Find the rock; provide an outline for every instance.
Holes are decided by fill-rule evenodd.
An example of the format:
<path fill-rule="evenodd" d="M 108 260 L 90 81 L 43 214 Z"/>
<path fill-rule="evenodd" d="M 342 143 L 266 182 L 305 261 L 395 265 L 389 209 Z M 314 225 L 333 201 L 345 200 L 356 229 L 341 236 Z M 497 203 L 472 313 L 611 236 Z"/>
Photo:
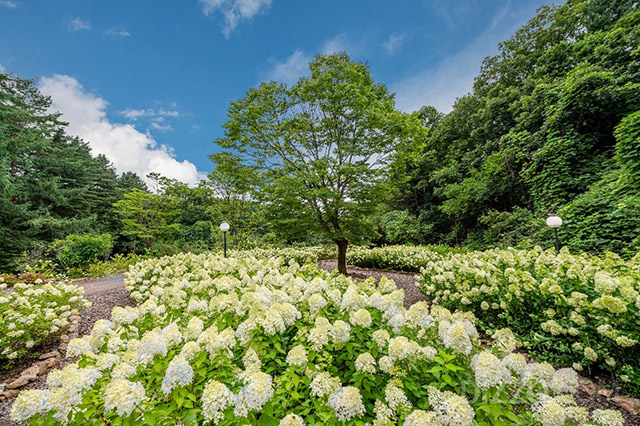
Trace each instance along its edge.
<path fill-rule="evenodd" d="M 610 399 L 621 407 L 634 414 L 640 415 L 640 399 L 636 398 L 627 397 L 621 396 L 616 396 Z"/>
<path fill-rule="evenodd" d="M 598 386 L 589 380 L 581 376 L 580 376 L 578 380 L 579 385 L 579 389 L 588 394 L 592 396 L 596 394 L 598 390 Z"/>
<path fill-rule="evenodd" d="M 48 366 L 46 361 L 44 362 L 42 362 L 37 365 L 38 367 L 38 375 L 42 375 L 46 373 L 48 369 Z M 54 360 L 56 359 L 54 358 L 50 358 Z"/>
<path fill-rule="evenodd" d="M 45 361 L 44 364 L 47 368 L 51 368 L 55 367 L 58 363 L 58 359 L 54 357 L 55 358 L 50 358 Z"/>
<path fill-rule="evenodd" d="M 70 339 L 70 337 L 69 336 L 65 334 L 65 335 L 60 336 L 60 341 L 65 342 L 63 343 L 68 343 Z"/>
<path fill-rule="evenodd" d="M 28 378 L 22 377 L 21 377 L 6 385 L 6 388 L 10 390 L 12 389 L 16 389 L 24 386 L 29 382 Z"/>
<path fill-rule="evenodd" d="M 60 352 L 59 352 L 56 350 L 40 355 L 39 360 L 45 360 L 50 358 L 59 357 L 60 357 Z"/>
<path fill-rule="evenodd" d="M 34 379 L 38 375 L 39 369 L 38 365 L 34 365 L 25 370 L 21 373 L 21 376 L 26 377 L 32 377 L 33 375 Z"/>
<path fill-rule="evenodd" d="M 69 321 L 73 322 L 77 322 L 81 321 L 81 317 L 78 315 L 73 316 L 69 317 Z"/>
<path fill-rule="evenodd" d="M 25 379 L 29 382 L 36 380 L 37 377 L 39 372 L 39 368 L 37 365 L 33 365 L 33 366 L 23 371 L 20 376 L 21 379 Z"/>
<path fill-rule="evenodd" d="M 607 398 L 611 397 L 611 396 L 613 393 L 613 391 L 609 389 L 602 388 L 597 391 L 598 394 Z"/>
<path fill-rule="evenodd" d="M 67 344 L 66 343 L 62 343 L 59 348 L 60 351 L 62 352 L 66 352 L 67 348 Z"/>
<path fill-rule="evenodd" d="M 2 396 L 3 396 L 7 399 L 12 398 L 18 395 L 20 391 L 18 390 L 7 390 L 3 392 Z"/>

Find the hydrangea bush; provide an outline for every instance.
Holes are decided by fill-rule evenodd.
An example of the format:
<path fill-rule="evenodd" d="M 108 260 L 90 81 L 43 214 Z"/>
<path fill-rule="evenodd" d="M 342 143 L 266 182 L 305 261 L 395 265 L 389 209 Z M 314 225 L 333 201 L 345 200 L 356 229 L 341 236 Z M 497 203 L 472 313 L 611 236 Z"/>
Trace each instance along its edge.
<path fill-rule="evenodd" d="M 91 303 L 83 299 L 83 288 L 62 283 L 55 284 L 51 283 L 35 286 L 22 283 L 17 283 L 10 291 L 4 292 L 0 291 L 0 365 L 10 366 L 14 362 L 20 358 L 37 355 L 37 348 L 65 330 L 70 325 L 69 317 L 77 314 Z M 0 290 L 4 290 L 5 284 L 0 284 Z"/>
<path fill-rule="evenodd" d="M 578 370 L 595 366 L 612 372 L 631 390 L 640 390 L 640 280 L 639 255 L 627 262 L 610 253 L 603 257 L 571 254 L 564 249 L 558 254 L 553 250 L 542 251 L 539 247 L 530 251 L 513 249 L 455 254 L 432 262 L 422 269 L 419 287 L 436 303 L 448 308 L 475 313 L 483 330 L 492 330 L 510 326 L 527 348 L 561 365 L 571 365 Z"/>
<path fill-rule="evenodd" d="M 571 394 L 577 388 L 577 373 L 570 369 L 555 370 L 549 363 L 527 363 L 523 355 L 513 352 L 518 342 L 510 330 L 501 330 L 492 346 L 481 346 L 471 312 L 452 313 L 441 307 L 420 302 L 405 310 L 402 293 L 391 280 L 355 282 L 345 277 L 320 271 L 314 264 L 285 263 L 282 258 L 259 259 L 251 256 L 227 259 L 218 256 L 187 254 L 143 261 L 130 269 L 125 282 L 138 307 L 114 308 L 111 320 L 97 321 L 90 335 L 70 341 L 67 354 L 78 361 L 48 375 L 48 389 L 23 391 L 12 406 L 12 419 L 32 424 L 199 425 L 269 425 L 292 426 L 324 424 L 365 425 L 483 425 L 508 424 L 545 425 L 578 424 L 622 425 L 613 412 L 604 412 L 590 418 L 586 408 L 576 406 Z"/>
<path fill-rule="evenodd" d="M 434 245 L 430 246 L 410 246 L 396 245 L 371 248 L 360 246 L 350 246 L 347 255 L 347 263 L 361 267 L 388 270 L 395 270 L 413 272 L 419 272 L 421 268 L 434 261 L 439 260 L 454 253 L 461 253 L 462 249 Z"/>

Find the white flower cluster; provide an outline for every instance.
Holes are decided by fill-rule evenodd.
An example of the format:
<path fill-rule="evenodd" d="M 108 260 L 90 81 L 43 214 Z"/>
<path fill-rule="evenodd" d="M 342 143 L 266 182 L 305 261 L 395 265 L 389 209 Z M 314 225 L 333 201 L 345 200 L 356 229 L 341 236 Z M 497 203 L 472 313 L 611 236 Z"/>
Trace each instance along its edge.
<path fill-rule="evenodd" d="M 86 411 L 111 418 L 128 416 L 140 424 L 169 408 L 176 421 L 182 421 L 186 405 L 202 407 L 196 415 L 198 423 L 252 422 L 264 415 L 284 426 L 351 421 L 386 426 L 402 423 L 409 425 L 470 425 L 475 420 L 474 404 L 452 392 L 429 388 L 428 411 L 413 391 L 423 371 L 429 381 L 435 365 L 446 364 L 452 378 L 464 373 L 470 379 L 465 385 L 482 394 L 509 387 L 526 393 L 541 387 L 552 396 L 525 395 L 531 400 L 540 400 L 540 408 L 552 398 L 560 405 L 578 384 L 574 370 L 556 369 L 547 364 L 528 364 L 523 355 L 511 353 L 518 343 L 509 329 L 496 332 L 493 348 L 482 350 L 471 312 L 452 312 L 437 305 L 420 302 L 407 309 L 404 305 L 404 294 L 389 280 L 355 282 L 344 276 L 323 272 L 312 264 L 285 263 L 281 258 L 223 257 L 207 254 L 185 254 L 144 261 L 130 268 L 125 282 L 138 307 L 114 308 L 111 319 L 96 322 L 90 335 L 69 342 L 68 353 L 79 360 L 62 370 L 53 370 L 48 377 L 49 390 L 21 394 L 12 408 L 14 419 L 38 424 L 46 414 L 59 423 L 84 424 Z M 566 415 L 580 414 L 580 407 L 566 404 Z M 536 416 L 546 416 L 554 407 L 536 409 Z M 310 394 L 314 401 L 301 401 L 301 396 Z M 312 406 L 312 413 L 297 410 Z M 95 407 L 96 397 L 105 402 Z"/>
<path fill-rule="evenodd" d="M 0 341 L 0 363 L 4 363 L 33 355 L 36 351 L 29 350 L 49 340 L 51 334 L 60 334 L 71 325 L 71 318 L 91 304 L 83 298 L 84 288 L 64 283 L 49 283 L 41 285 L 31 285 L 19 283 L 14 285 L 11 292 L 5 293 L 1 291 L 3 285 L 0 285 Z"/>

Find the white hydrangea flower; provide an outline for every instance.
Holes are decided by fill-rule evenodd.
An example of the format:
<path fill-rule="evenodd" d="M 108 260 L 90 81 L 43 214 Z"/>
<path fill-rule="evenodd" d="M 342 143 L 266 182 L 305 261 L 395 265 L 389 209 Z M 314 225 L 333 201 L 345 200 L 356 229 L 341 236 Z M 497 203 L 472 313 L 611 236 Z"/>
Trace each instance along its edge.
<path fill-rule="evenodd" d="M 389 373 L 391 369 L 394 365 L 394 361 L 391 357 L 387 356 L 382 356 L 379 360 L 379 365 L 381 370 L 387 373 Z"/>
<path fill-rule="evenodd" d="M 305 423 L 301 417 L 295 414 L 291 414 L 286 415 L 279 423 L 279 426 L 305 426 Z"/>
<path fill-rule="evenodd" d="M 624 419 L 622 415 L 619 411 L 607 409 L 608 410 L 596 409 L 591 414 L 592 419 L 597 425 L 604 426 L 624 426 Z"/>
<path fill-rule="evenodd" d="M 437 414 L 433 412 L 429 412 L 422 410 L 415 410 L 405 418 L 404 422 L 404 426 L 439 426 L 444 424 L 440 422 Z"/>
<path fill-rule="evenodd" d="M 372 335 L 374 342 L 375 342 L 378 349 L 383 349 L 387 344 L 390 338 L 390 337 L 389 333 L 385 330 L 381 329 L 380 330 L 376 330 Z"/>
<path fill-rule="evenodd" d="M 179 386 L 184 386 L 188 385 L 193 381 L 194 371 L 187 360 L 180 356 L 177 356 L 169 363 L 162 381 L 161 389 L 163 393 L 168 394 L 175 388 Z"/>
<path fill-rule="evenodd" d="M 499 386 L 510 382 L 510 375 L 509 371 L 505 369 L 498 358 L 490 352 L 485 350 L 474 355 L 471 362 L 471 367 L 474 372 L 476 384 L 482 389 Z"/>
<path fill-rule="evenodd" d="M 167 344 L 162 334 L 153 330 L 146 333 L 141 340 L 137 348 L 137 361 L 141 364 L 145 365 L 152 361 L 155 355 L 167 356 Z"/>
<path fill-rule="evenodd" d="M 446 322 L 441 322 L 440 325 L 439 333 L 445 347 L 449 348 L 466 355 L 470 354 L 472 347 L 472 345 L 468 331 L 464 321 L 459 320 L 450 325 Z"/>
<path fill-rule="evenodd" d="M 261 409 L 273 395 L 274 391 L 272 385 L 272 377 L 265 373 L 257 371 L 247 374 L 244 381 L 246 385 L 238 392 L 234 412 L 235 416 L 246 417 L 249 411 L 253 410 L 257 411 Z"/>
<path fill-rule="evenodd" d="M 572 394 L 576 393 L 579 384 L 578 381 L 578 375 L 576 371 L 571 368 L 563 368 L 555 371 L 548 385 L 550 390 L 557 394 Z"/>
<path fill-rule="evenodd" d="M 334 323 L 330 333 L 329 333 L 336 343 L 343 343 L 347 342 L 350 338 L 350 334 L 351 328 L 349 324 L 341 320 L 339 320 Z"/>
<path fill-rule="evenodd" d="M 327 372 L 321 372 L 315 376 L 310 384 L 311 391 L 312 395 L 320 398 L 325 396 L 334 392 L 341 387 L 341 383 L 339 378 L 333 377 Z"/>
<path fill-rule="evenodd" d="M 365 412 L 365 410 L 359 390 L 351 386 L 346 387 L 342 387 L 330 395 L 328 401 L 328 406 L 334 409 L 334 413 L 339 421 L 348 421 Z"/>
<path fill-rule="evenodd" d="M 390 409 L 396 412 L 401 408 L 410 409 L 412 405 L 402 390 L 390 382 L 385 386 L 385 399 Z"/>
<path fill-rule="evenodd" d="M 214 424 L 218 424 L 224 417 L 224 412 L 226 408 L 235 404 L 236 396 L 222 383 L 216 380 L 212 380 L 207 383 L 204 389 L 201 401 L 204 416 L 207 421 L 213 421 Z"/>
<path fill-rule="evenodd" d="M 349 320 L 353 326 L 358 326 L 365 327 L 365 328 L 370 326 L 372 322 L 372 318 L 368 310 L 364 309 L 360 309 L 354 312 L 352 311 L 349 316 Z"/>
<path fill-rule="evenodd" d="M 540 422 L 544 426 L 564 426 L 566 422 L 566 411 L 562 404 L 561 404 L 555 399 L 543 394 L 539 394 L 539 401 L 535 403 L 532 407 L 534 418 Z"/>
<path fill-rule="evenodd" d="M 131 382 L 125 379 L 115 379 L 105 387 L 104 393 L 105 411 L 116 411 L 117 416 L 123 416 L 131 414 L 136 407 L 142 403 L 145 397 L 145 390 L 141 383 L 137 382 Z"/>
<path fill-rule="evenodd" d="M 289 351 L 287 355 L 286 360 L 287 364 L 295 366 L 299 366 L 301 367 L 306 365 L 307 361 L 307 356 L 306 351 L 303 345 L 297 345 Z"/>
<path fill-rule="evenodd" d="M 374 374 L 376 373 L 376 360 L 370 353 L 366 352 L 361 354 L 356 358 L 355 363 L 356 370 L 367 373 Z"/>
<path fill-rule="evenodd" d="M 410 354 L 409 340 L 404 336 L 400 336 L 393 338 L 389 341 L 388 352 L 389 357 L 393 360 L 403 360 L 407 358 Z"/>
<path fill-rule="evenodd" d="M 20 392 L 12 406 L 10 415 L 13 422 L 21 423 L 26 421 L 37 414 L 45 414 L 49 409 L 49 400 L 51 396 L 51 392 L 48 390 L 31 389 Z"/>

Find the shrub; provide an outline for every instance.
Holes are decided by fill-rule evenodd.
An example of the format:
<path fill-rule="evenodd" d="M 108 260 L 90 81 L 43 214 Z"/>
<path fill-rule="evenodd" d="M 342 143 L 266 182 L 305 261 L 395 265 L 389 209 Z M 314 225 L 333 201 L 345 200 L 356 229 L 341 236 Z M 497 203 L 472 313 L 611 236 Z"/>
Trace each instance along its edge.
<path fill-rule="evenodd" d="M 570 418 L 586 422 L 587 410 L 576 406 L 570 395 L 554 396 L 576 390 L 578 376 L 571 370 L 554 370 L 549 364 L 527 364 L 523 356 L 510 353 L 517 345 L 510 330 L 498 332 L 495 349 L 480 346 L 470 313 L 454 313 L 419 301 L 408 310 L 403 309 L 403 292 L 390 280 L 354 282 L 344 276 L 327 274 L 313 265 L 284 264 L 282 258 L 259 259 L 252 257 L 223 259 L 219 256 L 189 254 L 142 261 L 130 269 L 125 283 L 139 307 L 114 308 L 111 319 L 97 322 L 90 336 L 70 341 L 67 354 L 78 361 L 48 375 L 49 389 L 21 392 L 12 408 L 12 419 L 37 424 L 86 424 L 88 418 L 108 424 L 212 424 L 224 425 L 257 424 L 265 425 L 344 424 L 409 425 L 536 424 L 547 418 L 560 425 Z"/>
<path fill-rule="evenodd" d="M 99 260 L 106 260 L 110 254 L 113 244 L 112 238 L 110 234 L 106 233 L 105 234 L 95 235 L 86 234 L 82 235 L 73 234 L 69 235 L 63 240 L 55 240 L 52 244 L 56 251 L 56 257 L 61 266 L 66 270 L 73 268 L 85 268 L 90 264 Z"/>
<path fill-rule="evenodd" d="M 16 283 L 12 291 L 5 294 L 0 293 L 0 362 L 8 367 L 17 360 L 26 357 L 32 357 L 38 355 L 37 348 L 50 340 L 69 326 L 69 317 L 75 315 L 91 303 L 83 299 L 83 289 L 75 286 L 62 283 L 56 284 L 48 283 L 37 287 L 23 283 Z M 0 284 L 0 290 L 6 285 Z"/>
<path fill-rule="evenodd" d="M 539 247 L 530 251 L 512 249 L 456 254 L 429 264 L 421 272 L 420 287 L 434 302 L 448 308 L 475 313 L 479 321 L 480 327 L 488 331 L 510 326 L 523 342 L 527 349 L 563 365 L 572 365 L 578 369 L 595 367 L 611 371 L 629 389 L 640 390 L 640 363 L 637 356 L 640 331 L 638 319 L 640 315 L 640 270 L 637 263 L 638 255 L 630 262 L 626 262 L 616 255 L 609 253 L 603 258 L 586 255 L 573 255 L 564 249 L 557 255 L 554 250 L 543 251 Z"/>

